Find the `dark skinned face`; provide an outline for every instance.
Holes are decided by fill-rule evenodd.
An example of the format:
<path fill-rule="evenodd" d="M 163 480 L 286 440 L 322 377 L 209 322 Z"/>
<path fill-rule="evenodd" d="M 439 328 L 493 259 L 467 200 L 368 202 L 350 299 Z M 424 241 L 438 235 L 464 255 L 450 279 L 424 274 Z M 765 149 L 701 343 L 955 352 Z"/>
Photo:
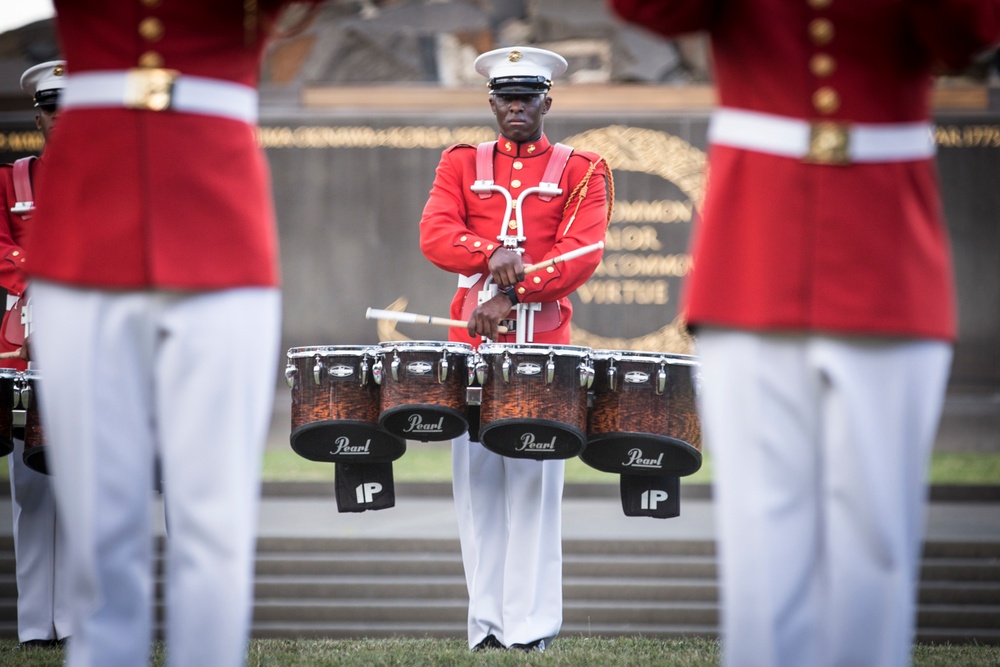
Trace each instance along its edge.
<path fill-rule="evenodd" d="M 36 127 L 43 133 L 43 138 L 47 141 L 51 132 L 55 125 L 59 112 L 55 106 L 46 106 L 44 107 L 39 107 L 36 116 Z"/>
<path fill-rule="evenodd" d="M 490 106 L 496 118 L 499 129 L 503 136 L 515 142 L 520 143 L 538 140 L 542 136 L 543 117 L 549 110 L 553 99 L 543 94 L 495 94 L 490 97 Z"/>

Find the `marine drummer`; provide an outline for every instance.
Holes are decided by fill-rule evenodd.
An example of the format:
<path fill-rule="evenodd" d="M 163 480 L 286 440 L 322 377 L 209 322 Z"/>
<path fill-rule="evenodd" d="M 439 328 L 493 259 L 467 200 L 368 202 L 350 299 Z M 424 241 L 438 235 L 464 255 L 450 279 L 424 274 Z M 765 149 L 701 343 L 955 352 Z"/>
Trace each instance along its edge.
<path fill-rule="evenodd" d="M 569 344 L 572 309 L 568 296 L 591 276 L 601 259 L 597 252 L 525 276 L 524 267 L 603 240 L 611 214 L 610 171 L 601 156 L 551 143 L 543 132 L 543 119 L 552 106 L 552 78 L 566 71 L 567 61 L 556 53 L 531 47 L 510 47 L 487 52 L 475 60 L 476 71 L 488 78 L 489 103 L 500 131 L 499 140 L 478 146 L 458 144 L 444 150 L 420 225 L 421 248 L 426 257 L 440 268 L 458 274 L 458 288 L 451 305 L 451 317 L 468 322 L 467 330 L 451 328 L 450 340 L 478 345 L 484 337 L 497 342 Z M 562 621 L 561 503 L 564 463 L 560 460 L 539 461 L 501 457 L 464 435 L 452 440 L 453 486 L 465 573 L 469 592 L 468 637 L 471 650 L 497 649 L 544 650 L 559 633 Z M 507 334 L 497 332 L 501 321 L 511 329 Z"/>

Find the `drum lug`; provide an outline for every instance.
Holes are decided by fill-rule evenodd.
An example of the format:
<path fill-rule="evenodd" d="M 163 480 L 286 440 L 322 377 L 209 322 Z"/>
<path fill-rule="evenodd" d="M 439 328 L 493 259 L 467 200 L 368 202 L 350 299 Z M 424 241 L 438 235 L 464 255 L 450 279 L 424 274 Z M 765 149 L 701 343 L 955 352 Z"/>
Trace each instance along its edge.
<path fill-rule="evenodd" d="M 295 380 L 298 373 L 298 370 L 296 366 L 292 364 L 286 365 L 285 374 L 286 381 L 290 389 L 294 389 L 295 384 Z"/>
<path fill-rule="evenodd" d="M 449 364 L 447 360 L 447 352 L 444 352 L 441 360 L 439 365 L 438 380 L 439 384 L 444 384 L 447 379 L 449 368 Z"/>
<path fill-rule="evenodd" d="M 546 364 L 546 384 L 552 384 L 554 380 L 556 367 L 554 360 L 554 355 L 550 353 L 548 360 Z"/>
<path fill-rule="evenodd" d="M 317 386 L 321 384 L 322 380 L 322 376 L 323 368 L 322 362 L 318 355 L 315 359 L 315 363 L 313 367 L 313 376 L 314 382 Z"/>
<path fill-rule="evenodd" d="M 391 375 L 394 381 L 399 382 L 399 369 L 401 361 L 396 353 L 394 351 L 394 357 L 390 365 Z"/>
<path fill-rule="evenodd" d="M 617 369 L 614 364 L 614 360 L 613 359 L 609 361 L 609 366 L 607 372 L 609 389 L 612 391 L 616 390 Z"/>
<path fill-rule="evenodd" d="M 667 374 L 664 366 L 661 364 L 660 368 L 657 374 L 657 381 L 656 394 L 661 395 L 665 392 L 667 380 Z"/>
<path fill-rule="evenodd" d="M 594 371 L 593 367 L 585 363 L 581 363 L 578 367 L 580 374 L 580 387 L 589 389 L 592 386 L 594 378 Z"/>
<path fill-rule="evenodd" d="M 505 382 L 510 383 L 510 375 L 511 361 L 508 355 L 505 353 L 503 362 L 501 367 L 502 369 L 502 375 Z"/>
<path fill-rule="evenodd" d="M 475 363 L 476 373 L 476 379 L 480 385 L 485 385 L 486 376 L 487 368 L 488 364 L 480 357 Z"/>
<path fill-rule="evenodd" d="M 26 410 L 30 409 L 33 398 L 33 391 L 30 383 L 24 381 L 19 390 L 19 399 L 21 407 Z"/>
<path fill-rule="evenodd" d="M 383 380 L 384 368 L 381 359 L 382 358 L 378 358 L 372 368 L 372 375 L 376 385 L 381 385 Z"/>
<path fill-rule="evenodd" d="M 360 385 L 363 386 L 367 384 L 368 380 L 369 366 L 367 358 L 362 358 L 360 365 Z"/>

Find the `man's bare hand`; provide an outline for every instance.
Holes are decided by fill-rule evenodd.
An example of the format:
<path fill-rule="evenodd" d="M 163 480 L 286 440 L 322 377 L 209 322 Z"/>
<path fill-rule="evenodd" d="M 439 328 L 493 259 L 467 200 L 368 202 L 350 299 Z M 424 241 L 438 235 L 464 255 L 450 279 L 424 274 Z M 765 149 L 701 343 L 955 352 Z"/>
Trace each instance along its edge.
<path fill-rule="evenodd" d="M 499 288 L 506 288 L 514 285 L 524 280 L 525 274 L 521 255 L 506 248 L 499 248 L 490 256 L 488 266 L 493 281 Z"/>
<path fill-rule="evenodd" d="M 494 341 L 498 340 L 499 333 L 498 328 L 499 322 L 509 315 L 512 306 L 509 298 L 503 294 L 498 294 L 486 302 L 480 305 L 472 312 L 468 325 L 468 333 L 472 336 L 484 336 Z"/>

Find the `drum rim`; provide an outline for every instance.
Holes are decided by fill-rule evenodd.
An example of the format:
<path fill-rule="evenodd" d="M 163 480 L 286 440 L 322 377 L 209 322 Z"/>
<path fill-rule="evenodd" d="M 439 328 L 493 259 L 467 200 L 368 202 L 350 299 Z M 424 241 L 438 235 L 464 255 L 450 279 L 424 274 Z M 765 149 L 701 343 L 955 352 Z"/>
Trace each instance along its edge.
<path fill-rule="evenodd" d="M 617 361 L 649 361 L 657 363 L 664 362 L 677 365 L 699 365 L 698 356 L 675 353 L 629 350 L 594 349 L 591 356 L 594 361 L 600 361 L 614 358 Z"/>
<path fill-rule="evenodd" d="M 467 343 L 446 341 L 415 341 L 384 341 L 380 343 L 377 349 L 381 352 L 399 347 L 402 352 L 404 347 L 409 351 L 443 351 L 457 353 L 461 353 L 466 352 L 471 355 L 474 351 L 473 346 Z"/>
<path fill-rule="evenodd" d="M 36 369 L 29 369 L 18 372 L 21 376 L 29 380 L 41 379 L 41 371 Z"/>
<path fill-rule="evenodd" d="M 477 350 L 482 357 L 492 352 L 494 347 L 499 352 L 509 352 L 513 354 L 554 354 L 558 356 L 575 356 L 581 358 L 589 357 L 592 353 L 592 349 L 585 346 L 539 343 L 513 343 L 494 342 L 481 344 Z"/>
<path fill-rule="evenodd" d="M 288 359 L 311 357 L 316 356 L 319 352 L 321 356 L 361 356 L 373 354 L 378 348 L 371 345 L 329 345 L 327 346 L 305 346 L 289 348 L 286 354 Z M 352 350 L 355 354 L 351 355 Z"/>
<path fill-rule="evenodd" d="M 5 367 L 0 369 L 0 378 L 6 377 L 15 378 L 22 372 L 13 368 Z"/>

